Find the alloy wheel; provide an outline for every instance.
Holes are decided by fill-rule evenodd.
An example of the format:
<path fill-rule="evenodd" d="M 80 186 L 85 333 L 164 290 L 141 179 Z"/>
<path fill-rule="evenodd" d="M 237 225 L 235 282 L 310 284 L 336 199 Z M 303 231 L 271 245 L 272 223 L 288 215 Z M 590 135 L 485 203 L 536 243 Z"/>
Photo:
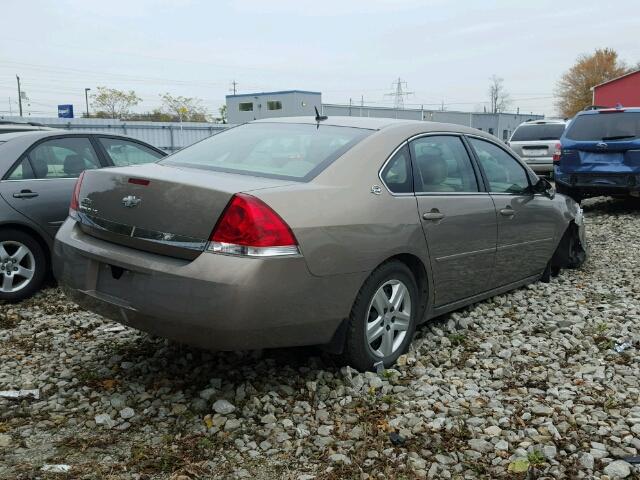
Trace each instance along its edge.
<path fill-rule="evenodd" d="M 34 276 L 36 267 L 34 254 L 27 246 L 20 242 L 9 240 L 0 241 L 0 292 L 5 293 L 14 293 L 26 287 L 31 281 Z"/>
<path fill-rule="evenodd" d="M 400 280 L 389 280 L 378 288 L 369 305 L 365 328 L 367 346 L 376 357 L 383 358 L 388 357 L 396 352 L 402 345 L 410 325 L 411 317 L 411 298 L 408 287 Z"/>

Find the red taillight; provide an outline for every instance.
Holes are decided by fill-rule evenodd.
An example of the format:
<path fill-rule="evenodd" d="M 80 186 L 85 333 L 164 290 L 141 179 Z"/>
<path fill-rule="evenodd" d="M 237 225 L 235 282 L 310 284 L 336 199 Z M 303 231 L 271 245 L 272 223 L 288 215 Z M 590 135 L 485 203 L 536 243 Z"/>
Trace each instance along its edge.
<path fill-rule="evenodd" d="M 79 176 L 75 184 L 70 204 L 69 209 L 69 214 L 71 215 L 76 213 L 79 209 L 79 197 L 81 186 L 85 172 L 83 171 Z"/>
<path fill-rule="evenodd" d="M 288 225 L 276 212 L 258 198 L 245 194 L 235 194 L 223 212 L 211 236 L 209 249 L 215 252 L 240 255 L 261 256 L 286 255 L 299 253 L 296 239 Z"/>
<path fill-rule="evenodd" d="M 560 142 L 556 143 L 555 148 L 553 155 L 553 163 L 558 163 L 560 162 L 561 154 L 561 149 L 562 147 Z"/>

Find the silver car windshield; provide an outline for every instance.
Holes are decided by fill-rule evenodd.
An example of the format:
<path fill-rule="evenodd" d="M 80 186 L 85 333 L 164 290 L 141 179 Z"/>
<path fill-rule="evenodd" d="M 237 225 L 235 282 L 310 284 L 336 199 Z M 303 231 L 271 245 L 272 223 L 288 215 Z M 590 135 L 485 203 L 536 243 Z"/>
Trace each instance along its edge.
<path fill-rule="evenodd" d="M 174 154 L 158 163 L 169 165 L 176 165 L 209 170 L 302 181 L 308 181 L 317 175 L 354 145 L 373 132 L 372 130 L 326 125 L 275 123 L 252 123 L 229 129 Z"/>

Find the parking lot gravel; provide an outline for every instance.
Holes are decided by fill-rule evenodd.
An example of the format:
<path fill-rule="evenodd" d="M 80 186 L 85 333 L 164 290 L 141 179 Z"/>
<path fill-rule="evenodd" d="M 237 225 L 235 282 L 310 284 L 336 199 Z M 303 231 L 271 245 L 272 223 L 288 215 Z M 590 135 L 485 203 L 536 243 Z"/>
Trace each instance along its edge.
<path fill-rule="evenodd" d="M 565 271 L 549 283 L 537 283 L 450 314 L 420 327 L 409 354 L 401 357 L 396 369 L 364 373 L 336 365 L 318 349 L 306 348 L 254 352 L 208 353 L 148 336 L 78 309 L 53 287 L 18 305 L 0 305 L 0 391 L 0 445 L 0 478 L 194 479 L 199 478 L 310 479 L 640 478 L 640 470 L 629 457 L 640 456 L 640 203 L 598 199 L 585 206 L 591 257 L 581 270 Z M 38 390 L 9 398 L 6 391 Z"/>

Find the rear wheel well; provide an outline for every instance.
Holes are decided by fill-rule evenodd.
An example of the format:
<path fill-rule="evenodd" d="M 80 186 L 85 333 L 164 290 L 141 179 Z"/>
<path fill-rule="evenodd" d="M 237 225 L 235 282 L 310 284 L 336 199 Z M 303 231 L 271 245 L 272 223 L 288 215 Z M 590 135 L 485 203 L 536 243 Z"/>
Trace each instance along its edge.
<path fill-rule="evenodd" d="M 43 250 L 45 254 L 47 265 L 47 269 L 50 270 L 51 264 L 51 254 L 49 246 L 40 233 L 39 233 L 34 229 L 30 227 L 20 224 L 12 223 L 6 224 L 0 224 L 0 231 L 5 230 L 17 230 L 29 235 L 33 238 L 39 243 Z"/>
<path fill-rule="evenodd" d="M 386 259 L 374 268 L 372 272 L 389 262 L 398 261 L 406 265 L 414 276 L 420 297 L 418 317 L 417 325 L 423 322 L 428 302 L 428 279 L 426 269 L 422 261 L 415 255 L 405 253 L 393 256 Z M 334 334 L 333 338 L 328 344 L 322 345 L 323 350 L 330 353 L 337 354 L 342 354 L 346 339 L 346 331 L 348 323 L 348 319 L 344 319 Z M 356 299 L 354 296 L 354 303 Z"/>

